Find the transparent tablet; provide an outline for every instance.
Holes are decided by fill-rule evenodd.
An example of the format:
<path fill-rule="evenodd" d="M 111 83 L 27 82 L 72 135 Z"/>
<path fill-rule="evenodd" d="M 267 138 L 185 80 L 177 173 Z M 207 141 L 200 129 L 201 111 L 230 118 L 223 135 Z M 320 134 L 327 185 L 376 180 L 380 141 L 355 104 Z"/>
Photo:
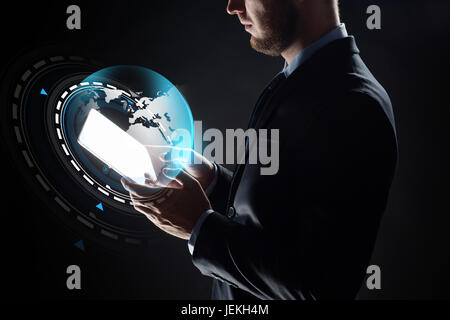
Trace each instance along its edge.
<path fill-rule="evenodd" d="M 110 120 L 93 108 L 89 112 L 78 138 L 78 143 L 84 148 L 115 171 L 121 175 L 129 178 L 138 183 L 144 184 L 145 180 L 144 173 L 149 173 L 152 178 L 156 181 L 156 176 L 151 159 L 144 145 L 128 134 Z"/>

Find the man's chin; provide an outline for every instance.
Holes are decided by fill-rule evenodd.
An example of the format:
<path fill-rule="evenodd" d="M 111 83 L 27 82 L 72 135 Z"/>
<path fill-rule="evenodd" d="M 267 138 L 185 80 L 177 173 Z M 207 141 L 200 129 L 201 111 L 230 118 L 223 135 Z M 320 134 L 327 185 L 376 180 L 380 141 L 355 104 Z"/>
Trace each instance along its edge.
<path fill-rule="evenodd" d="M 259 39 L 253 36 L 251 36 L 250 40 L 250 44 L 252 48 L 256 51 L 266 55 L 273 56 L 280 56 L 281 54 L 281 50 L 277 49 L 277 47 L 269 40 L 263 39 Z"/>

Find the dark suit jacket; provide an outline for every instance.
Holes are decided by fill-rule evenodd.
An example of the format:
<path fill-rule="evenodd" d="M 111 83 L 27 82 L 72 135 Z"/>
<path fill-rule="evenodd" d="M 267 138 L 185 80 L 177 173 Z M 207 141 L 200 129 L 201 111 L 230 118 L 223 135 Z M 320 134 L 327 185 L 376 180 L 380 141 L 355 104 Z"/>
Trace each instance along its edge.
<path fill-rule="evenodd" d="M 193 253 L 193 263 L 203 274 L 214 278 L 212 299 L 354 299 L 364 279 L 396 167 L 397 149 L 394 119 L 390 100 L 386 92 L 369 71 L 361 59 L 353 37 L 333 41 L 318 51 L 281 84 L 264 104 L 255 128 L 280 128 L 280 166 L 277 175 L 260 176 L 260 165 L 239 165 L 234 174 L 222 167 L 217 185 L 210 198 L 215 213 L 209 215 L 200 229 Z"/>

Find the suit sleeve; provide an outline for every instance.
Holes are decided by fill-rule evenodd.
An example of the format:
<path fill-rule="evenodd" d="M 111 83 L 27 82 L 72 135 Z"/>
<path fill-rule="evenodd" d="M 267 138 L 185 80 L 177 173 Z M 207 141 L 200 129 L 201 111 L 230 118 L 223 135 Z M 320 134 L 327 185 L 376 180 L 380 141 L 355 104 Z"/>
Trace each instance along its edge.
<path fill-rule="evenodd" d="M 263 214 L 277 216 L 272 225 L 260 228 L 241 224 L 221 214 L 219 207 L 212 207 L 217 211 L 210 214 L 204 222 L 197 239 L 192 258 L 194 264 L 204 275 L 216 278 L 262 299 L 305 299 L 354 298 L 364 276 L 377 233 L 379 221 L 384 210 L 395 167 L 396 157 L 396 143 L 393 129 L 379 103 L 365 94 L 352 92 L 323 107 L 305 134 L 297 137 L 292 130 L 286 144 L 282 145 L 279 176 L 280 185 L 267 185 L 271 188 L 288 190 L 289 198 L 273 199 L 280 202 L 279 209 Z"/>
<path fill-rule="evenodd" d="M 233 174 L 231 171 L 220 165 L 216 163 L 216 167 L 218 171 L 217 181 L 215 186 L 209 195 L 209 200 L 212 206 L 216 210 L 220 212 L 225 212 L 227 204 L 228 196 L 229 191 Z"/>

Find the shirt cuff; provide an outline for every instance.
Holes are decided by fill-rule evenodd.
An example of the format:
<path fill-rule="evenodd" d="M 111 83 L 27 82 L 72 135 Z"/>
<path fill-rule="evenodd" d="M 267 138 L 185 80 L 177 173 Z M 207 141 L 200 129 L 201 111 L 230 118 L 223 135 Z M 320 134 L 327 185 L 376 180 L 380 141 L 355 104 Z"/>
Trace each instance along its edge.
<path fill-rule="evenodd" d="M 202 214 L 199 218 L 194 227 L 191 233 L 190 240 L 189 238 L 188 244 L 188 248 L 191 255 L 193 254 L 195 243 L 198 236 L 198 234 L 202 225 L 204 221 L 208 216 L 210 214 L 214 212 L 215 211 L 210 209 L 202 213 Z"/>
<path fill-rule="evenodd" d="M 213 179 L 208 186 L 205 191 L 205 193 L 208 197 L 211 194 L 215 187 L 217 183 L 218 179 L 219 172 L 218 171 L 217 165 L 213 162 L 214 168 L 214 177 Z"/>

